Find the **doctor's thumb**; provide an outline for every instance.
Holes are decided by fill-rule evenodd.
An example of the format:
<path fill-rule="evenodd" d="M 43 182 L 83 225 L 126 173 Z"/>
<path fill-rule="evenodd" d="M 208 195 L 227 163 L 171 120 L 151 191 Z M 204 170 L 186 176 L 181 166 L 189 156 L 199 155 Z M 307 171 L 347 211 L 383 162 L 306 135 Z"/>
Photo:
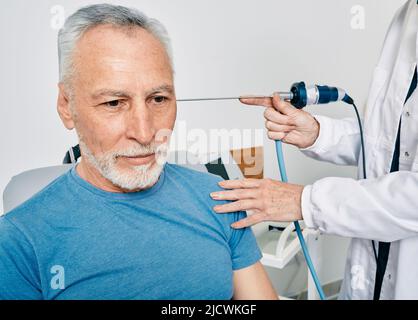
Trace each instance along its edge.
<path fill-rule="evenodd" d="M 281 100 L 280 96 L 278 93 L 274 93 L 273 96 L 273 105 L 276 110 L 285 115 L 287 115 L 295 112 L 297 109 L 288 102 L 284 100 Z"/>

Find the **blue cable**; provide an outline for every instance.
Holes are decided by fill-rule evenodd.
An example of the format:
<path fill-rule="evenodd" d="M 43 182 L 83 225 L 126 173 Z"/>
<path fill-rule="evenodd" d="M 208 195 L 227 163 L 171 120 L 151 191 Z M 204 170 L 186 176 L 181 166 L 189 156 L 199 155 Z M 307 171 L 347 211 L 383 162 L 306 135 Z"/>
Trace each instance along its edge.
<path fill-rule="evenodd" d="M 298 221 L 295 221 L 294 223 L 297 235 L 300 242 L 303 253 L 307 264 L 313 279 L 321 300 L 325 300 L 325 295 L 322 288 L 318 277 L 309 254 L 305 240 L 304 240 L 302 232 Z M 282 147 L 282 141 L 276 141 L 276 151 L 279 167 L 281 178 L 283 182 L 287 183 L 288 181 L 284 160 L 283 152 Z"/>

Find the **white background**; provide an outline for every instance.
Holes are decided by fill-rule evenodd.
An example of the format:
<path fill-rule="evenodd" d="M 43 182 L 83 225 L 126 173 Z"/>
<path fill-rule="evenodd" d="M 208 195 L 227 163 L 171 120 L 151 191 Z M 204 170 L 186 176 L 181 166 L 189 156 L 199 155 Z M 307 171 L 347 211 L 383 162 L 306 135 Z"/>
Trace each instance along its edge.
<path fill-rule="evenodd" d="M 139 0 L 133 1 L 113 1 L 112 3 L 136 7 L 165 24 L 172 39 L 176 72 L 177 98 L 208 96 L 226 96 L 246 94 L 268 94 L 278 90 L 287 90 L 293 82 L 303 80 L 307 82 L 335 85 L 346 89 L 357 102 L 358 106 L 363 110 L 373 69 L 377 61 L 386 30 L 395 11 L 406 0 L 259 0 L 255 1 L 241 0 Z M 0 98 L 0 194 L 13 175 L 29 169 L 60 164 L 67 148 L 77 143 L 75 133 L 67 131 L 61 123 L 56 111 L 57 82 L 58 76 L 56 38 L 58 30 L 51 27 L 51 21 L 54 15 L 50 10 L 56 5 L 62 6 L 67 16 L 83 5 L 95 3 L 94 1 L 73 0 L 1 1 L 0 18 Z M 262 129 L 264 124 L 262 108 L 243 107 L 237 102 L 195 104 L 179 104 L 178 119 L 186 121 L 188 129 L 199 128 L 204 129 L 217 128 Z M 339 167 L 307 159 L 292 147 L 285 147 L 289 178 L 292 182 L 307 184 L 327 175 L 355 177 L 355 169 Z M 330 237 L 335 257 L 341 256 L 326 273 L 331 278 L 341 276 L 345 241 Z M 353 111 L 342 103 L 308 109 L 314 112 L 340 118 L 353 115 Z M 266 176 L 277 178 L 278 174 L 272 141 L 264 140 Z M 353 15 L 350 11 L 355 4 L 365 8 L 365 30 L 355 30 L 350 26 Z M 243 145 L 252 145 L 251 141 L 245 141 Z"/>

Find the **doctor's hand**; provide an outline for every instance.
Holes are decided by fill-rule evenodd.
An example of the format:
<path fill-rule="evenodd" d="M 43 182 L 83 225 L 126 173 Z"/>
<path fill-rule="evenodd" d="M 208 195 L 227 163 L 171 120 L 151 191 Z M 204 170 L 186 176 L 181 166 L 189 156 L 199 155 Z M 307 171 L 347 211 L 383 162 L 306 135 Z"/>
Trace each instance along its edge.
<path fill-rule="evenodd" d="M 279 94 L 274 94 L 272 98 L 260 98 L 240 99 L 241 102 L 248 105 L 262 106 L 267 107 L 264 114 L 266 121 L 266 127 L 268 130 L 268 137 L 273 140 L 280 140 L 285 143 L 297 146 L 299 148 L 307 148 L 313 145 L 319 134 L 320 126 L 316 119 L 309 113 L 296 108 L 289 103 L 280 99 Z"/>
<path fill-rule="evenodd" d="M 254 225 L 260 222 L 267 221 L 292 222 L 298 220 L 302 220 L 301 200 L 302 192 L 305 186 L 284 183 L 270 179 L 246 179 L 240 180 L 221 181 L 219 184 L 225 191 L 211 193 L 211 197 L 215 200 L 229 200 L 236 201 L 221 205 L 215 206 L 214 211 L 218 213 L 229 213 L 250 210 L 255 213 L 246 218 L 233 224 L 232 227 L 238 229 Z"/>

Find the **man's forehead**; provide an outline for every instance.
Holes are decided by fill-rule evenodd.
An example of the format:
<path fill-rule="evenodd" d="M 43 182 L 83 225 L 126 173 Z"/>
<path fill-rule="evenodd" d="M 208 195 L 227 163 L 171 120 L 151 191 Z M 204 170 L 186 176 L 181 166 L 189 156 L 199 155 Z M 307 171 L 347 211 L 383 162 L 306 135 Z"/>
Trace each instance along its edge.
<path fill-rule="evenodd" d="M 114 51 L 124 53 L 128 53 L 140 49 L 148 51 L 150 50 L 155 51 L 161 51 L 165 53 L 165 49 L 161 41 L 148 31 L 140 27 L 120 27 L 106 24 L 93 27 L 86 31 L 77 42 L 78 51 L 85 49 L 89 51 L 91 50 L 95 50 L 99 52 L 106 51 Z"/>
<path fill-rule="evenodd" d="M 134 73 L 138 73 L 138 71 L 132 68 L 133 61 L 130 59 L 126 59 L 122 58 L 119 56 L 103 56 L 101 57 L 100 57 L 99 61 L 96 60 L 100 66 L 107 70 L 115 72 L 123 72 Z"/>
<path fill-rule="evenodd" d="M 173 74 L 169 60 L 163 47 L 156 39 L 151 41 L 152 44 L 145 51 L 143 45 L 131 44 L 136 40 L 131 38 L 118 42 L 110 43 L 105 41 L 101 43 L 92 43 L 84 40 L 85 43 L 81 45 L 76 64 L 76 73 L 83 84 L 84 89 L 90 91 L 91 95 L 95 97 L 104 96 L 132 96 L 132 93 L 139 92 L 144 93 L 159 91 L 174 92 L 173 85 Z"/>
<path fill-rule="evenodd" d="M 95 82 L 99 82 L 103 81 L 108 82 L 126 84 L 147 85 L 155 86 L 155 82 L 159 82 L 163 79 L 172 82 L 173 75 L 172 74 L 171 66 L 164 61 L 151 59 L 141 60 L 127 57 L 109 56 L 102 55 L 84 67 L 79 68 L 80 72 L 84 73 L 84 77 L 91 78 Z"/>
<path fill-rule="evenodd" d="M 136 36 L 129 35 L 119 27 L 115 27 L 108 25 L 101 25 L 89 30 L 81 37 L 77 43 L 74 57 L 77 62 L 78 67 L 92 67 L 106 71 L 108 67 L 113 71 L 129 72 L 141 69 L 157 68 L 162 69 L 171 69 L 171 63 L 165 48 L 159 40 L 146 30 L 139 27 L 132 31 Z"/>

